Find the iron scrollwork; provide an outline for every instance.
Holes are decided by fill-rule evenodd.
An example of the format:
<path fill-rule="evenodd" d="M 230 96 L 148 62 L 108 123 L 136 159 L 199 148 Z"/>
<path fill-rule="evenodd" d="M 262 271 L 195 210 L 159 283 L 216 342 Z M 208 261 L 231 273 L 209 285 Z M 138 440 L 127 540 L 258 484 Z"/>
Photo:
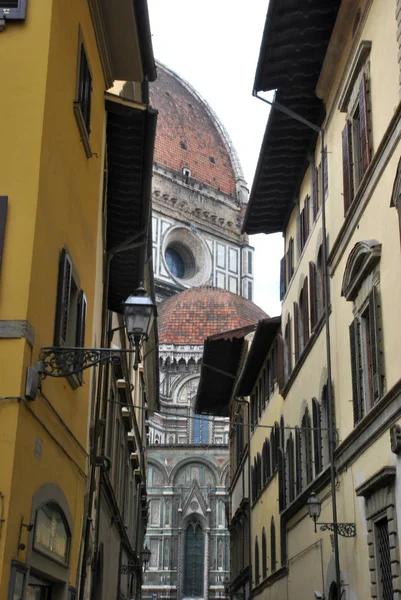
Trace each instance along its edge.
<path fill-rule="evenodd" d="M 353 523 L 319 523 L 321 531 L 337 531 L 338 535 L 344 537 L 351 538 L 356 536 L 356 525 Z"/>
<path fill-rule="evenodd" d="M 121 364 L 122 355 L 133 350 L 101 348 L 50 347 L 47 347 L 41 349 L 40 360 L 40 373 L 42 378 L 48 377 L 66 377 L 79 374 L 85 369 L 102 364 L 109 363 L 113 365 L 117 365 Z"/>
<path fill-rule="evenodd" d="M 135 573 L 139 568 L 139 564 L 134 562 L 129 562 L 129 563 L 125 565 L 123 563 L 120 567 L 120 574 L 122 575 L 135 574 Z"/>

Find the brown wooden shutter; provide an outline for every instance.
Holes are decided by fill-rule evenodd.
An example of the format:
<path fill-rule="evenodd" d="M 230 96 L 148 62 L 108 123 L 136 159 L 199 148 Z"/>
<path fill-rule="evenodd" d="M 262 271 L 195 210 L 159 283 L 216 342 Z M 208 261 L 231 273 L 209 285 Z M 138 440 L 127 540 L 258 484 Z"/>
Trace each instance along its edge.
<path fill-rule="evenodd" d="M 296 482 L 296 495 L 300 494 L 302 490 L 302 472 L 301 449 L 301 432 L 297 426 L 295 429 L 295 460 Z"/>
<path fill-rule="evenodd" d="M 57 299 L 56 316 L 54 344 L 56 346 L 63 346 L 67 345 L 67 341 L 69 318 L 71 288 L 72 276 L 72 261 L 65 249 L 61 250 L 59 264 L 58 287 Z"/>
<path fill-rule="evenodd" d="M 303 249 L 305 242 L 305 230 L 304 215 L 304 211 L 303 209 L 300 213 L 300 234 L 301 250 Z"/>
<path fill-rule="evenodd" d="M 281 259 L 280 264 L 280 300 L 283 300 L 284 297 L 286 292 L 286 258 L 285 256 Z"/>
<path fill-rule="evenodd" d="M 316 277 L 316 266 L 311 260 L 309 263 L 309 280 L 310 302 L 310 314 L 311 330 L 313 330 L 317 323 L 317 300 Z"/>
<path fill-rule="evenodd" d="M 376 287 L 373 287 L 372 291 L 369 297 L 369 319 L 370 329 L 369 333 L 372 371 L 373 395 L 373 401 L 376 402 L 381 398 L 382 392 L 382 381 L 381 338 L 379 328 L 379 302 L 378 293 Z"/>
<path fill-rule="evenodd" d="M 309 278 L 305 277 L 303 288 L 303 301 L 302 312 L 303 312 L 302 316 L 303 328 L 302 326 L 303 332 L 303 344 L 305 347 L 309 339 L 309 314 L 308 291 L 308 279 Z"/>
<path fill-rule="evenodd" d="M 0 271 L 1 269 L 2 259 L 5 239 L 6 221 L 7 216 L 8 196 L 0 196 Z"/>
<path fill-rule="evenodd" d="M 369 129 L 368 107 L 367 96 L 367 87 L 365 74 L 363 74 L 360 86 L 359 93 L 360 128 L 361 157 L 361 160 L 363 172 L 361 175 L 361 179 L 370 163 L 370 158 L 371 152 L 370 152 Z"/>
<path fill-rule="evenodd" d="M 312 207 L 313 221 L 317 220 L 316 219 L 319 207 L 318 188 L 318 169 L 314 167 L 312 174 Z"/>
<path fill-rule="evenodd" d="M 343 165 L 343 186 L 344 208 L 344 214 L 346 214 L 353 199 L 354 193 L 353 177 L 352 160 L 351 123 L 347 121 L 342 133 L 342 143 Z"/>
<path fill-rule="evenodd" d="M 299 357 L 299 353 L 300 349 L 299 344 L 299 314 L 298 303 L 294 302 L 293 306 L 294 314 L 294 341 L 295 359 L 295 363 L 298 361 Z"/>
<path fill-rule="evenodd" d="M 354 418 L 354 426 L 364 417 L 364 410 L 361 383 L 361 360 L 360 337 L 360 325 L 358 320 L 354 319 L 349 328 L 350 338 L 351 363 L 352 385 L 353 412 Z"/>
<path fill-rule="evenodd" d="M 282 334 L 278 334 L 276 339 L 277 343 L 276 350 L 277 348 L 277 378 L 279 390 L 280 394 L 284 387 L 284 347 L 283 339 L 281 335 Z"/>

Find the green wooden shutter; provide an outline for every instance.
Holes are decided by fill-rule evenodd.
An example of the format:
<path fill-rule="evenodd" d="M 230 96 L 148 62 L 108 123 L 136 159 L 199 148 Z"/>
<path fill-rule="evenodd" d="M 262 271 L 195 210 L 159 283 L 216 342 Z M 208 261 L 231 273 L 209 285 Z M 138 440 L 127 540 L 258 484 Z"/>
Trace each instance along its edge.
<path fill-rule="evenodd" d="M 343 167 L 343 190 L 344 210 L 344 214 L 346 214 L 352 202 L 354 193 L 352 161 L 351 124 L 348 120 L 342 132 L 342 145 Z"/>
<path fill-rule="evenodd" d="M 363 74 L 360 86 L 359 93 L 360 130 L 361 158 L 363 173 L 361 173 L 361 179 L 369 166 L 371 153 L 370 149 L 369 130 L 368 108 L 367 95 L 367 86 L 365 73 Z"/>
<path fill-rule="evenodd" d="M 376 402 L 382 397 L 382 366 L 381 339 L 379 327 L 379 299 L 376 287 L 373 287 L 372 291 L 369 297 L 369 318 L 370 332 L 369 330 L 371 358 L 372 371 L 373 397 L 373 401 Z"/>
<path fill-rule="evenodd" d="M 352 386 L 353 411 L 354 421 L 354 426 L 364 417 L 364 409 L 361 382 L 361 371 L 362 367 L 361 360 L 360 335 L 360 325 L 358 320 L 354 319 L 349 328 L 350 340 L 351 362 Z"/>
<path fill-rule="evenodd" d="M 72 262 L 70 257 L 66 250 L 62 248 L 59 261 L 58 288 L 57 297 L 56 316 L 54 342 L 54 346 L 66 346 L 67 342 L 69 319 L 70 304 L 72 273 Z"/>

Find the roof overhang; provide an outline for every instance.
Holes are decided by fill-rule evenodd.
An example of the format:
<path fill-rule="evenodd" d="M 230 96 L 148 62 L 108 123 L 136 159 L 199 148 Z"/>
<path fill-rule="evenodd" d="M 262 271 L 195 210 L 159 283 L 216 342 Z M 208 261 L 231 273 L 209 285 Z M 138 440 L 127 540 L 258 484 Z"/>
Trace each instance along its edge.
<path fill-rule="evenodd" d="M 111 94 L 106 94 L 107 128 L 106 132 L 107 154 L 107 226 L 106 245 L 109 262 L 108 309 L 121 314 L 121 305 L 136 289 L 144 278 L 144 269 L 145 261 L 149 260 L 149 245 L 151 210 L 151 188 L 153 153 L 156 127 L 157 112 L 147 106 L 124 100 Z"/>
<path fill-rule="evenodd" d="M 324 105 L 315 92 L 320 73 L 341 0 L 326 2 L 319 0 L 270 0 L 254 84 L 254 94 L 263 91 L 277 90 L 276 101 L 296 112 L 319 128 L 325 116 Z M 316 132 L 273 108 L 268 121 L 242 230 L 249 234 L 278 232 L 283 231 L 308 163 L 306 158 L 316 142 Z"/>
<path fill-rule="evenodd" d="M 195 405 L 195 412 L 199 414 L 208 414 L 227 417 L 229 413 L 229 404 L 238 374 L 244 361 L 247 347 L 246 335 L 255 330 L 256 324 L 211 336 L 205 340 L 200 378 Z"/>
<path fill-rule="evenodd" d="M 281 326 L 281 317 L 276 317 L 259 321 L 248 355 L 234 392 L 237 397 L 250 395 L 272 344 Z"/>
<path fill-rule="evenodd" d="M 111 87 L 114 80 L 125 80 L 142 82 L 145 78 L 149 81 L 154 81 L 156 77 L 156 70 L 151 37 L 147 0 L 89 0 L 89 5 L 107 87 Z"/>

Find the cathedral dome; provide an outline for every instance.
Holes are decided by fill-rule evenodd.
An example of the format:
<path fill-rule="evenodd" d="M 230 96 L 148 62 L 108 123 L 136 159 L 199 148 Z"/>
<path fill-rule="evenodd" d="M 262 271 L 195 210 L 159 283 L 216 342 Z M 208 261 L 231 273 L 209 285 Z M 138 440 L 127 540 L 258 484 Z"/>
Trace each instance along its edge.
<path fill-rule="evenodd" d="M 159 343 L 164 344 L 203 344 L 205 338 L 214 334 L 239 328 L 256 323 L 260 320 L 267 317 L 266 313 L 259 307 L 247 299 L 223 289 L 205 286 L 188 289 L 162 302 L 158 307 L 158 321 Z"/>
<path fill-rule="evenodd" d="M 232 197 L 236 197 L 236 181 L 244 178 L 238 158 L 228 135 L 220 121 L 205 100 L 186 82 L 171 70 L 157 63 L 157 80 L 150 85 L 150 104 L 159 111 L 158 118 L 154 156 L 155 163 L 187 178 L 210 187 Z"/>

